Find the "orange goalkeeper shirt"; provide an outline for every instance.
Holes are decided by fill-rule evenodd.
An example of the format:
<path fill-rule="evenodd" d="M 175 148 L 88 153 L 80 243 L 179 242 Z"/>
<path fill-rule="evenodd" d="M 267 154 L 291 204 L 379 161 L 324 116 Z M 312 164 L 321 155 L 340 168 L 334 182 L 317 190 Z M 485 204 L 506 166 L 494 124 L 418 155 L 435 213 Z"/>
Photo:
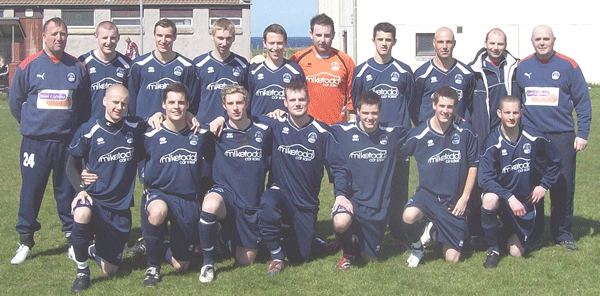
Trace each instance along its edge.
<path fill-rule="evenodd" d="M 353 110 L 352 100 L 350 95 L 352 76 L 355 68 L 355 64 L 350 56 L 332 47 L 329 57 L 325 58 L 318 57 L 312 47 L 303 50 L 295 53 L 290 60 L 299 64 L 305 73 L 309 93 L 310 103 L 308 109 L 308 113 L 318 120 L 330 125 L 337 122 L 346 121 L 346 111 Z"/>

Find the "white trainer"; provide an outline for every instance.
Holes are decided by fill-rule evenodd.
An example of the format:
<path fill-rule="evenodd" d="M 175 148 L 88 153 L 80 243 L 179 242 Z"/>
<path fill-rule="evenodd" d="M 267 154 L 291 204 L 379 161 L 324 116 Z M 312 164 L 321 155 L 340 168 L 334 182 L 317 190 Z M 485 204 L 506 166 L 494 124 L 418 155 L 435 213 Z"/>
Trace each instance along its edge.
<path fill-rule="evenodd" d="M 11 264 L 17 265 L 22 263 L 27 259 L 31 257 L 31 253 L 29 247 L 23 244 L 20 244 L 18 249 L 16 250 L 15 255 L 11 260 Z"/>
<path fill-rule="evenodd" d="M 420 239 L 422 246 L 426 248 L 432 244 L 436 239 L 436 229 L 432 227 L 434 226 L 432 222 L 428 222 L 424 230 L 424 232 Z"/>
<path fill-rule="evenodd" d="M 215 274 L 215 270 L 213 265 L 204 265 L 201 269 L 199 280 L 200 282 L 205 283 L 212 282 L 214 279 Z"/>
<path fill-rule="evenodd" d="M 411 250 L 412 250 L 411 254 L 405 263 L 408 267 L 414 268 L 418 266 L 424 254 L 424 250 L 422 245 L 420 243 L 416 243 L 411 246 Z M 417 244 L 419 245 L 421 246 L 417 246 Z"/>

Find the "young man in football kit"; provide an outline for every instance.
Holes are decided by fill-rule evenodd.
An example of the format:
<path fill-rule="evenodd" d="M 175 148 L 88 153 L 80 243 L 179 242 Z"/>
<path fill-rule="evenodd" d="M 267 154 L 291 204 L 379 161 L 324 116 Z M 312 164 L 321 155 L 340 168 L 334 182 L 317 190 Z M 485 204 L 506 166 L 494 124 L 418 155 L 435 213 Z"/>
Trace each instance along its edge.
<path fill-rule="evenodd" d="M 434 92 L 432 106 L 434 114 L 431 118 L 412 130 L 402 149 L 402 154 L 414 156 L 418 166 L 419 176 L 419 185 L 413 196 L 406 205 L 403 214 L 403 220 L 406 234 L 411 244 L 412 253 L 405 264 L 411 267 L 417 267 L 424 253 L 422 240 L 423 228 L 419 221 L 426 218 L 437 228 L 437 241 L 442 244 L 442 252 L 447 262 L 459 262 L 467 230 L 465 214 L 469 198 L 476 181 L 479 149 L 476 135 L 468 123 L 463 121 L 456 123 L 454 115 L 455 109 L 458 103 L 458 96 L 455 90 L 448 86 L 443 86 Z"/>
<path fill-rule="evenodd" d="M 383 22 L 377 24 L 373 30 L 373 43 L 375 47 L 375 56 L 359 65 L 354 72 L 352 84 L 352 96 L 355 107 L 358 96 L 364 91 L 371 90 L 378 94 L 382 100 L 380 111 L 379 121 L 393 125 L 402 126 L 407 129 L 411 129 L 411 124 L 408 105 L 412 94 L 413 80 L 412 71 L 408 65 L 392 57 L 392 50 L 396 42 L 396 29 L 391 23 Z M 401 212 L 408 199 L 409 159 L 399 159 L 392 177 L 392 189 L 389 213 L 397 213 Z M 390 231 L 395 240 L 394 245 L 398 248 L 404 250 L 408 247 L 405 244 L 406 239 L 402 229 L 401 215 L 389 215 L 389 222 Z"/>
<path fill-rule="evenodd" d="M 284 103 L 288 111 L 287 116 L 274 120 L 263 120 L 273 129 L 273 146 L 271 171 L 272 179 L 270 187 L 262 195 L 258 216 L 260 233 L 271 255 L 271 260 L 266 274 L 273 277 L 284 269 L 284 258 L 297 262 L 308 262 L 311 258 L 312 248 L 315 237 L 317 216 L 320 202 L 318 196 L 323 175 L 323 166 L 327 165 L 332 176 L 336 198 L 345 197 L 347 189 L 346 168 L 343 160 L 337 151 L 338 144 L 328 126 L 316 120 L 307 113 L 309 102 L 308 91 L 305 83 L 301 80 L 295 80 L 286 86 Z M 291 237 L 282 247 L 282 221 L 290 227 Z"/>
<path fill-rule="evenodd" d="M 222 223 L 232 243 L 237 262 L 244 265 L 252 263 L 257 256 L 259 235 L 258 226 L 258 209 L 260 205 L 260 197 L 265 188 L 265 176 L 269 167 L 268 158 L 270 154 L 272 142 L 271 128 L 248 117 L 247 110 L 249 103 L 248 93 L 242 86 L 233 84 L 225 87 L 222 91 L 222 106 L 227 111 L 228 120 L 225 124 L 220 137 L 215 139 L 215 150 L 213 164 L 213 176 L 215 184 L 203 200 L 199 224 L 200 243 L 203 251 L 203 266 L 198 279 L 202 282 L 211 282 L 215 277 L 214 255 L 219 225 L 217 221 Z"/>
<path fill-rule="evenodd" d="M 559 152 L 542 133 L 532 127 L 521 124 L 522 109 L 520 100 L 516 97 L 506 96 L 500 100 L 497 115 L 501 120 L 501 125 L 491 131 L 485 142 L 478 170 L 478 182 L 483 191 L 481 214 L 484 232 L 489 249 L 483 267 L 488 268 L 496 268 L 500 255 L 499 240 L 502 235 L 508 237 L 507 242 L 508 252 L 515 257 L 522 257 L 534 236 L 535 231 L 539 213 L 536 206 L 539 202 L 543 208 L 543 198 L 547 190 L 559 180 L 561 160 Z M 500 227 L 505 232 L 500 234 Z M 497 219 L 500 213 L 501 220 Z"/>
<path fill-rule="evenodd" d="M 339 148 L 348 167 L 348 174 L 351 185 L 348 197 L 337 197 L 332 210 L 332 216 L 334 231 L 343 251 L 342 258 L 336 268 L 343 270 L 349 268 L 358 255 L 368 261 L 376 261 L 382 246 L 386 226 L 393 192 L 393 186 L 391 177 L 394 173 L 398 164 L 397 159 L 409 129 L 401 126 L 380 126 L 379 121 L 382 105 L 382 100 L 378 94 L 372 91 L 365 91 L 356 97 L 356 110 L 359 121 L 351 123 L 338 123 L 331 126 L 339 143 Z"/>
<path fill-rule="evenodd" d="M 163 107 L 166 113 L 166 120 L 161 124 L 162 129 L 150 130 L 144 134 L 144 149 L 145 173 L 144 178 L 145 190 L 142 208 L 147 214 L 147 226 L 143 233 L 146 243 L 147 267 L 144 285 L 149 287 L 154 286 L 161 280 L 160 271 L 160 265 L 162 256 L 180 272 L 186 272 L 189 267 L 198 238 L 197 227 L 200 216 L 200 207 L 198 203 L 199 193 L 199 183 L 206 143 L 207 130 L 201 129 L 196 135 L 186 124 L 186 113 L 190 103 L 188 89 L 184 84 L 175 82 L 166 87 L 163 97 Z M 165 224 L 170 221 L 170 247 L 163 243 L 165 232 Z"/>
<path fill-rule="evenodd" d="M 130 208 L 133 204 L 133 188 L 137 163 L 141 150 L 146 125 L 138 119 L 126 116 L 129 96 L 126 88 L 120 84 L 115 84 L 107 88 L 103 103 L 105 111 L 104 116 L 88 122 L 79 128 L 68 149 L 69 157 L 66 170 L 72 185 L 77 193 L 72 203 L 74 222 L 71 236 L 77 267 L 77 275 L 71 291 L 78 292 L 87 289 L 90 284 L 90 271 L 87 264 L 88 257 L 96 260 L 103 273 L 108 276 L 114 275 L 119 268 L 124 245 L 128 239 L 131 227 L 131 212 Z M 96 181 L 88 186 L 82 185 L 81 173 L 84 167 L 90 172 L 97 175 Z M 95 243 L 91 244 L 92 239 Z"/>
<path fill-rule="evenodd" d="M 131 60 L 124 55 L 116 51 L 117 44 L 120 38 L 119 31 L 116 25 L 109 21 L 104 21 L 97 25 L 94 37 L 99 47 L 85 54 L 80 56 L 79 60 L 85 64 L 90 80 L 91 114 L 91 118 L 100 118 L 104 117 L 105 109 L 103 102 L 106 91 L 112 84 L 120 84 L 127 85 L 127 80 L 129 73 Z"/>
<path fill-rule="evenodd" d="M 284 58 L 285 50 L 287 43 L 287 34 L 284 28 L 278 24 L 271 24 L 263 31 L 263 45 L 267 53 L 265 61 L 250 66 L 248 81 L 248 90 L 250 97 L 250 105 L 249 112 L 253 116 L 265 115 L 278 109 L 284 110 L 283 100 L 285 96 L 284 91 L 285 86 L 293 80 L 300 79 L 305 80 L 304 74 L 299 65 Z"/>

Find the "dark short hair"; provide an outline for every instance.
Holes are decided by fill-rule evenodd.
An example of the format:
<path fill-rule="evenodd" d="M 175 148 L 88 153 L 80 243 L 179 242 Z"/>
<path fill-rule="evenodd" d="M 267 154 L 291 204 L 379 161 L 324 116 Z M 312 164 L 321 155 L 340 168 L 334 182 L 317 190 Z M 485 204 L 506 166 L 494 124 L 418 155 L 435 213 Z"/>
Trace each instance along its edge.
<path fill-rule="evenodd" d="M 327 26 L 331 26 L 332 32 L 335 32 L 333 19 L 325 14 L 324 13 L 314 16 L 310 21 L 310 31 L 312 32 L 314 28 L 315 25 Z"/>
<path fill-rule="evenodd" d="M 281 25 L 277 24 L 270 24 L 263 32 L 263 41 L 266 41 L 266 37 L 268 33 L 273 33 L 278 34 L 283 36 L 285 41 L 287 41 L 287 35 L 286 31 Z"/>
<path fill-rule="evenodd" d="M 448 86 L 442 86 L 435 91 L 433 95 L 433 100 L 436 105 L 439 102 L 439 98 L 442 97 L 449 98 L 453 100 L 456 108 L 458 101 L 458 95 L 456 91 L 452 88 Z"/>
<path fill-rule="evenodd" d="M 288 84 L 286 86 L 284 90 L 285 97 L 287 98 L 287 96 L 288 92 L 293 91 L 295 92 L 303 90 L 306 94 L 308 98 L 308 89 L 306 84 L 304 80 L 300 79 L 296 79 L 298 80 L 294 80 Z"/>
<path fill-rule="evenodd" d="M 381 110 L 382 100 L 380 96 L 376 93 L 372 91 L 368 90 L 370 91 L 365 91 L 360 94 L 357 99 L 357 104 L 355 109 L 360 110 L 363 105 L 377 105 L 380 110 Z"/>
<path fill-rule="evenodd" d="M 522 104 L 520 99 L 514 96 L 510 96 L 510 95 L 502 98 L 499 102 L 498 109 L 502 110 L 502 107 L 504 103 L 510 103 L 514 102 L 518 103 L 520 109 L 522 108 Z"/>
<path fill-rule="evenodd" d="M 184 96 L 185 101 L 189 103 L 189 91 L 188 87 L 184 84 L 180 82 L 174 82 L 170 84 L 164 89 L 163 96 L 163 103 L 166 102 L 167 96 L 169 92 L 173 92 L 183 94 Z"/>
<path fill-rule="evenodd" d="M 221 90 L 221 95 L 222 103 L 225 103 L 225 99 L 227 95 L 238 93 L 242 94 L 244 98 L 244 101 L 247 102 L 249 101 L 249 98 L 247 90 L 242 86 L 237 84 L 229 84 Z"/>
<path fill-rule="evenodd" d="M 392 33 L 393 39 L 396 39 L 396 30 L 395 26 L 390 23 L 386 22 L 381 22 L 376 25 L 373 30 L 373 38 L 375 38 L 378 31 L 381 31 L 387 33 Z"/>
<path fill-rule="evenodd" d="M 55 17 L 48 20 L 44 23 L 42 32 L 45 34 L 46 32 L 47 27 L 50 22 L 54 23 L 57 26 L 64 26 L 68 33 L 68 29 L 67 26 L 65 23 L 62 19 L 58 17 Z"/>
<path fill-rule="evenodd" d="M 175 23 L 169 19 L 165 19 L 167 18 L 159 20 L 156 24 L 155 23 L 153 34 L 157 33 L 156 32 L 156 28 L 160 26 L 160 27 L 165 28 L 173 28 L 173 35 L 176 36 L 177 36 L 177 29 Z"/>

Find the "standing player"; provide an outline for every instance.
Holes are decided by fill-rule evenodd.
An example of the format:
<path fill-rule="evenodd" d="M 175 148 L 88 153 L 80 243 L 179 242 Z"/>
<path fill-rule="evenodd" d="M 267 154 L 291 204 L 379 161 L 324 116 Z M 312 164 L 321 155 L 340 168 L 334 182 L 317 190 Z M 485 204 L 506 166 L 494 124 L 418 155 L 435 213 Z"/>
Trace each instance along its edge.
<path fill-rule="evenodd" d="M 189 105 L 189 95 L 187 87 L 181 83 L 172 83 L 164 90 L 163 107 L 166 111 L 166 119 L 162 124 L 162 129 L 150 130 L 144 135 L 145 173 L 144 180 L 146 189 L 142 207 L 147 214 L 147 227 L 143 234 L 146 242 L 147 268 L 144 283 L 146 287 L 154 286 L 161 280 L 160 273 L 161 256 L 165 253 L 163 241 L 165 234 L 165 228 L 163 223 L 170 222 L 170 248 L 166 250 L 166 259 L 178 272 L 184 272 L 188 270 L 195 246 L 198 240 L 197 227 L 200 216 L 200 208 L 198 204 L 198 185 L 200 177 L 204 145 L 206 145 L 206 130 L 202 129 L 197 135 L 186 125 L 186 112 Z"/>
<path fill-rule="evenodd" d="M 312 101 L 309 108 L 308 113 L 318 120 L 330 125 L 337 122 L 346 121 L 346 111 L 350 112 L 350 119 L 357 118 L 353 112 L 351 90 L 352 75 L 355 69 L 355 64 L 350 56 L 332 47 L 332 43 L 335 33 L 333 20 L 325 14 L 319 14 L 311 19 L 310 23 L 311 27 L 310 34 L 313 43 L 312 47 L 295 53 L 290 60 L 299 64 L 305 73 L 310 97 Z"/>
<path fill-rule="evenodd" d="M 129 58 L 116 51 L 116 46 L 120 37 L 118 29 L 116 25 L 109 21 L 102 21 L 97 27 L 94 36 L 99 47 L 79 57 L 79 60 L 83 62 L 90 78 L 91 118 L 102 118 L 105 112 L 105 108 L 103 102 L 106 90 L 113 84 L 122 84 L 126 85 L 131 61 Z"/>
<path fill-rule="evenodd" d="M 20 195 L 18 219 L 16 229 L 20 236 L 20 244 L 15 256 L 11 259 L 11 264 L 20 264 L 30 257 L 30 250 L 34 245 L 34 233 L 42 228 L 37 219 L 42 200 L 51 170 L 53 170 L 54 195 L 59 216 L 62 223 L 62 230 L 68 239 L 74 221 L 69 209 L 75 193 L 66 175 L 65 169 L 68 144 L 77 128 L 89 118 L 89 82 L 84 65 L 72 56 L 64 52 L 68 35 L 66 24 L 59 18 L 52 18 L 44 23 L 42 37 L 45 45 L 43 50 L 27 58 L 17 67 L 9 94 L 9 106 L 12 114 L 20 125 L 20 131 L 23 136 L 20 153 L 22 157 L 21 164 L 22 185 Z M 69 247 L 70 255 L 72 251 Z"/>
<path fill-rule="evenodd" d="M 392 49 L 396 42 L 396 28 L 390 23 L 384 22 L 376 25 L 373 30 L 373 43 L 376 49 L 375 56 L 357 67 L 355 71 L 352 86 L 352 97 L 354 101 L 363 91 L 372 90 L 380 96 L 382 101 L 379 122 L 393 123 L 410 130 L 411 125 L 408 106 L 413 85 L 413 74 L 409 66 L 397 60 L 392 57 Z M 390 230 L 395 240 L 395 245 L 402 249 L 407 249 L 404 243 L 406 239 L 401 226 L 401 212 L 408 199 L 408 187 L 409 163 L 408 159 L 399 159 L 391 180 L 392 186 L 390 208 L 389 212 L 399 214 L 390 214 L 389 219 Z"/>
<path fill-rule="evenodd" d="M 472 101 L 469 107 L 470 113 L 470 121 L 479 138 L 484 140 L 490 132 L 500 125 L 500 120 L 494 110 L 498 109 L 499 100 L 508 95 L 518 96 L 518 87 L 516 83 L 516 69 L 519 60 L 511 55 L 506 49 L 507 45 L 506 33 L 496 27 L 486 34 L 484 45 L 477 53 L 475 58 L 469 65 L 474 73 L 475 81 L 475 88 Z M 481 202 L 481 190 L 476 185 L 469 203 L 468 225 L 471 238 L 470 246 L 479 249 L 485 248 L 480 214 Z M 483 141 L 479 144 L 484 145 Z"/>
<path fill-rule="evenodd" d="M 544 133 L 547 137 L 558 149 L 562 158 L 561 173 L 557 184 L 550 193 L 551 203 L 551 219 L 550 232 L 555 243 L 563 246 L 570 250 L 578 250 L 571 231 L 573 220 L 573 209 L 575 186 L 576 154 L 586 148 L 591 123 L 592 109 L 588 87 L 580 68 L 574 60 L 554 51 L 553 47 L 556 39 L 548 26 L 539 25 L 533 31 L 531 40 L 536 53 L 523 59 L 517 69 L 517 83 L 521 89 L 525 124 L 531 124 Z M 574 132 L 573 109 L 577 112 L 577 133 Z"/>
<path fill-rule="evenodd" d="M 72 185 L 77 193 L 72 203 L 74 222 L 71 238 L 74 250 L 77 273 L 75 281 L 71 288 L 74 293 L 87 289 L 90 284 L 90 271 L 87 263 L 89 242 L 95 238 L 95 245 L 91 246 L 89 256 L 97 261 L 103 273 L 108 276 L 114 275 L 119 268 L 124 245 L 128 239 L 131 227 L 131 212 L 130 208 L 133 204 L 133 186 L 138 158 L 142 145 L 145 124 L 134 118 L 125 118 L 128 102 L 128 90 L 120 84 L 109 86 L 103 100 L 105 115 L 81 126 L 72 141 L 68 150 L 70 154 L 66 168 Z M 82 160 L 89 171 L 98 175 L 98 179 L 93 184 L 83 187 L 81 182 Z"/>
<path fill-rule="evenodd" d="M 285 86 L 293 80 L 300 79 L 305 79 L 304 74 L 299 65 L 284 58 L 285 48 L 287 44 L 287 34 L 284 28 L 278 24 L 271 24 L 263 31 L 263 45 L 268 54 L 265 61 L 257 64 L 251 65 L 248 78 L 248 88 L 250 96 L 250 113 L 254 116 L 265 115 L 277 109 L 285 110 L 283 102 L 285 96 L 284 91 Z"/>
<path fill-rule="evenodd" d="M 225 18 L 220 18 L 214 24 L 212 30 L 212 39 L 214 43 L 214 50 L 210 51 L 195 58 L 193 61 L 199 82 L 199 89 L 196 95 L 199 101 L 199 106 L 197 118 L 200 123 L 209 123 L 216 118 L 225 114 L 224 113 L 221 102 L 221 90 L 226 86 L 230 84 L 238 84 L 247 87 L 247 77 L 249 65 L 246 59 L 230 51 L 231 46 L 235 40 L 235 25 L 229 20 Z"/>
<path fill-rule="evenodd" d="M 133 59 L 134 59 L 140 56 L 140 53 L 137 44 L 134 42 L 128 37 L 127 38 L 126 36 L 125 41 L 127 44 L 126 52 L 125 54 L 128 58 Z"/>
<path fill-rule="evenodd" d="M 486 139 L 478 170 L 478 181 L 484 193 L 482 200 L 481 216 L 486 239 L 489 248 L 486 259 L 482 266 L 486 268 L 495 268 L 498 264 L 500 253 L 498 240 L 500 223 L 497 216 L 500 212 L 503 228 L 507 232 L 509 253 L 515 257 L 522 257 L 535 229 L 537 212 L 535 205 L 539 203 L 543 206 L 543 198 L 547 190 L 558 181 L 560 169 L 560 156 L 558 151 L 542 133 L 531 127 L 520 125 L 521 111 L 521 103 L 517 97 L 507 96 L 500 100 L 497 115 L 501 120 L 501 126 L 494 129 Z M 544 167 L 538 167 L 540 163 L 544 163 Z"/>
<path fill-rule="evenodd" d="M 303 81 L 295 80 L 286 86 L 284 103 L 289 113 L 283 118 L 266 122 L 273 128 L 273 151 L 271 173 L 273 177 L 273 184 L 262 196 L 258 217 L 260 233 L 270 252 L 272 260 L 266 274 L 273 277 L 284 269 L 284 256 L 295 262 L 306 262 L 310 260 L 316 229 L 317 214 L 319 209 L 319 201 L 318 196 L 323 175 L 323 165 L 327 164 L 333 178 L 335 198 L 345 198 L 347 187 L 346 171 L 345 164 L 336 151 L 338 144 L 327 126 L 307 114 L 309 102 L 308 91 Z M 282 218 L 291 226 L 292 236 L 284 251 L 280 243 Z"/>
<path fill-rule="evenodd" d="M 457 93 L 450 86 L 444 86 L 434 92 L 432 105 L 434 110 L 434 116 L 419 126 L 412 130 L 408 139 L 402 148 L 402 153 L 406 155 L 414 155 L 419 171 L 419 185 L 414 195 L 407 203 L 403 215 L 406 233 L 411 245 L 412 253 L 405 264 L 411 267 L 417 267 L 424 253 L 422 242 L 418 240 L 423 233 L 422 224 L 416 223 L 426 217 L 438 230 L 437 240 L 443 244 L 442 250 L 447 262 L 459 262 L 466 233 L 466 222 L 465 213 L 472 188 L 476 182 L 478 159 L 478 148 L 477 137 L 468 123 L 464 122 L 454 123 L 454 112 L 459 101 Z"/>
<path fill-rule="evenodd" d="M 385 127 L 378 125 L 382 106 L 382 99 L 374 91 L 366 91 L 355 97 L 357 114 L 359 123 L 339 123 L 332 126 L 334 133 L 340 144 L 339 148 L 348 166 L 352 186 L 347 198 L 341 196 L 337 198 L 332 210 L 332 217 L 334 230 L 343 250 L 342 258 L 336 268 L 343 270 L 348 268 L 359 254 L 368 261 L 376 261 L 380 252 L 388 216 L 388 211 L 391 207 L 392 184 L 394 180 L 390 178 L 396 170 L 398 153 L 410 129 L 399 126 L 393 127 Z M 357 234 L 358 242 L 353 242 L 353 235 Z"/>
<path fill-rule="evenodd" d="M 155 50 L 137 58 L 132 63 L 128 80 L 128 85 L 130 97 L 129 113 L 142 118 L 146 120 L 157 112 L 162 112 L 161 104 L 164 90 L 168 85 L 174 82 L 180 82 L 184 84 L 189 88 L 192 99 L 196 86 L 196 78 L 192 62 L 188 59 L 180 55 L 173 50 L 173 44 L 177 37 L 177 31 L 176 26 L 170 19 L 162 19 L 155 24 L 154 31 Z M 190 112 L 195 113 L 197 106 L 197 102 L 190 101 Z"/>
<path fill-rule="evenodd" d="M 435 57 L 421 66 L 415 71 L 414 76 L 415 85 L 409 112 L 414 124 L 419 125 L 430 119 L 435 114 L 431 108 L 434 91 L 443 86 L 449 86 L 457 92 L 459 101 L 455 111 L 457 115 L 464 117 L 466 108 L 470 105 L 475 85 L 474 77 L 469 67 L 457 60 L 453 56 L 453 50 L 456 43 L 452 30 L 446 27 L 442 27 L 436 31 L 433 41 L 433 45 L 435 50 Z"/>
<path fill-rule="evenodd" d="M 264 192 L 265 176 L 269 166 L 268 159 L 272 146 L 272 137 L 271 130 L 267 125 L 255 122 L 247 117 L 247 109 L 249 100 L 247 91 L 241 85 L 228 85 L 222 91 L 222 104 L 227 113 L 229 119 L 215 145 L 215 157 L 213 163 L 213 174 L 215 185 L 204 198 L 199 225 L 200 241 L 203 251 L 203 266 L 198 279 L 202 282 L 209 282 L 213 280 L 215 272 L 213 254 L 215 250 L 218 229 L 217 220 L 224 221 L 231 238 L 235 251 L 237 262 L 244 265 L 252 263 L 257 255 L 259 234 L 258 227 L 258 209 L 260 205 L 260 196 Z"/>

